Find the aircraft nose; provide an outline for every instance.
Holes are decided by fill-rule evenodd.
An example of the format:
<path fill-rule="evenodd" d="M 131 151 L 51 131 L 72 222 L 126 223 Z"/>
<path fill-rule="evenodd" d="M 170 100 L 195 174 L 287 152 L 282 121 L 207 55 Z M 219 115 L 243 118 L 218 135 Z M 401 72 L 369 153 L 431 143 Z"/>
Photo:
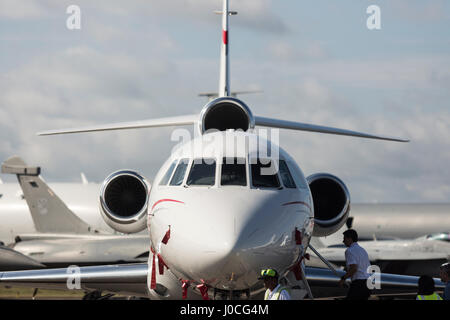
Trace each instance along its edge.
<path fill-rule="evenodd" d="M 192 231 L 191 236 L 182 240 L 186 256 L 181 262 L 187 278 L 201 280 L 216 288 L 228 290 L 248 289 L 256 284 L 260 269 L 270 267 L 281 268 L 294 262 L 296 253 L 292 238 L 293 226 L 286 226 L 287 218 L 281 214 L 269 216 L 270 210 L 264 210 L 260 207 L 246 208 L 239 206 L 223 205 L 213 211 L 208 211 L 209 219 L 204 216 L 200 219 L 193 220 L 191 225 L 186 224 L 186 228 Z M 212 217 L 211 212 L 216 212 Z"/>

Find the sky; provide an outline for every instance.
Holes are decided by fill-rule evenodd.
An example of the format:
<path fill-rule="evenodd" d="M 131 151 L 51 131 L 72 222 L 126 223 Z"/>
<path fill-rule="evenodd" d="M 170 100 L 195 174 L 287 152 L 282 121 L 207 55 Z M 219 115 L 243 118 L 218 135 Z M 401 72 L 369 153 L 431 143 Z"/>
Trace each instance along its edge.
<path fill-rule="evenodd" d="M 353 202 L 450 202 L 450 2 L 443 0 L 342 0 L 305 1 L 301 0 L 230 0 L 230 9 L 238 11 L 238 15 L 230 17 L 231 90 L 259 90 L 263 93 L 239 96 L 256 115 L 323 125 L 410 139 L 408 144 L 285 130 L 280 133 L 280 144 L 297 162 L 306 176 L 319 172 L 331 173 L 341 178 L 349 188 Z M 151 181 L 176 144 L 170 138 L 173 128 L 134 130 L 42 137 L 35 136 L 38 131 L 198 113 L 207 101 L 197 94 L 218 89 L 221 30 L 221 17 L 212 12 L 222 8 L 221 0 L 124 1 L 108 0 L 0 0 L 0 161 L 17 154 L 30 164 L 42 166 L 42 176 L 49 182 L 80 181 L 81 171 L 93 182 L 101 182 L 113 171 L 126 168 L 138 171 Z M 71 4 L 81 9 L 81 29 L 68 30 L 66 23 L 70 16 L 66 11 Z M 368 30 L 367 20 L 371 16 L 366 11 L 371 4 L 380 7 L 381 30 Z M 0 178 L 7 183 L 15 178 L 1 174 Z"/>

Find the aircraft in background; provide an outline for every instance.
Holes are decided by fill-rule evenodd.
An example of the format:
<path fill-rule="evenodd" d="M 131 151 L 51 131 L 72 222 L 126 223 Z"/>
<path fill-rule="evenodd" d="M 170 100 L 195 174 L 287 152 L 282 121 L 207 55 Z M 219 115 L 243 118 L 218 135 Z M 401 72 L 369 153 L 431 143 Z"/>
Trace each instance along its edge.
<path fill-rule="evenodd" d="M 40 133 L 45 135 L 156 127 L 193 125 L 197 127 L 200 136 L 180 145 L 162 166 L 154 180 L 151 190 L 146 179 L 134 171 L 122 170 L 113 173 L 105 179 L 100 196 L 100 204 L 102 215 L 109 226 L 120 232 L 130 233 L 142 231 L 147 225 L 150 235 L 152 253 L 148 263 L 141 264 L 83 267 L 77 276 L 83 289 L 98 289 L 135 295 L 144 295 L 156 299 L 208 299 L 218 297 L 232 299 L 255 297 L 265 289 L 258 277 L 261 269 L 271 267 L 278 270 L 284 283 L 291 289 L 294 298 L 312 297 L 310 284 L 339 281 L 339 274 L 334 275 L 326 270 L 305 267 L 303 261 L 312 236 L 325 236 L 333 233 L 346 223 L 350 206 L 350 196 L 345 184 L 338 178 L 330 174 L 319 173 L 306 178 L 293 158 L 273 141 L 261 137 L 254 131 L 257 126 L 333 134 L 403 142 L 408 141 L 335 128 L 255 116 L 244 102 L 230 96 L 228 52 L 228 18 L 233 12 L 228 10 L 228 0 L 224 0 L 222 14 L 223 24 L 219 97 L 206 104 L 199 114 L 71 129 L 55 130 Z M 64 268 L 0 273 L 0 284 L 66 288 L 68 276 Z M 381 285 L 417 289 L 417 277 L 381 275 Z M 267 147 L 268 151 L 261 155 L 262 147 Z M 437 288 L 443 287 L 438 280 Z"/>
<path fill-rule="evenodd" d="M 18 234 L 23 234 L 41 232 L 45 232 L 49 230 L 36 230 L 30 211 L 20 184 L 13 182 L 0 184 L 0 219 L 4 222 L 0 224 L 0 241 L 6 244 L 13 242 Z M 61 199 L 67 206 L 72 211 L 81 219 L 94 228 L 106 232 L 112 233 L 115 231 L 107 226 L 99 214 L 98 203 L 98 195 L 101 188 L 101 184 L 87 183 L 89 184 L 79 183 L 50 183 L 49 186 Z"/>
<path fill-rule="evenodd" d="M 383 273 L 390 273 L 419 276 L 424 275 L 439 277 L 439 269 L 440 265 L 450 260 L 450 233 L 443 233 L 433 234 L 409 240 L 398 239 L 386 240 L 357 241 L 368 253 L 371 264 L 378 265 Z M 345 250 L 347 249 L 343 243 L 341 238 L 341 243 L 333 244 L 326 246 L 320 237 L 312 240 L 313 245 L 324 258 L 333 263 L 339 266 L 345 266 Z"/>
<path fill-rule="evenodd" d="M 94 228 L 74 214 L 47 184 L 40 178 L 40 168 L 27 166 L 23 160 L 18 157 L 11 157 L 2 164 L 2 172 L 16 175 L 23 192 L 24 198 L 28 206 L 28 213 L 32 218 L 36 231 L 32 233 L 24 233 L 16 234 L 14 241 L 6 246 L 0 246 L 0 270 L 12 270 L 51 267 L 60 267 L 74 265 L 78 266 L 111 263 L 126 263 L 147 261 L 149 249 L 148 234 L 124 235 L 116 235 Z"/>
<path fill-rule="evenodd" d="M 392 204 L 380 203 L 378 204 L 352 204 L 351 213 L 346 225 L 350 228 L 356 229 L 361 240 L 365 240 L 389 238 L 412 239 L 428 234 L 450 231 L 450 203 L 430 203 Z"/>

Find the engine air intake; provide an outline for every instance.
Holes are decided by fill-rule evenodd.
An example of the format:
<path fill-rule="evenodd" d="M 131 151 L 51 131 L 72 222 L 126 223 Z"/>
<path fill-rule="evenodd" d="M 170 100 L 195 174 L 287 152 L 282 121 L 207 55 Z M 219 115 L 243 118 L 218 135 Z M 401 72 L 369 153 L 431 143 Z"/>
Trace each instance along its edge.
<path fill-rule="evenodd" d="M 148 185 L 145 179 L 134 171 L 126 170 L 118 171 L 112 174 L 104 181 L 101 192 L 100 199 L 100 203 L 102 215 L 106 223 L 115 230 L 125 233 L 132 233 L 140 231 L 144 229 L 148 204 L 149 190 Z"/>
<path fill-rule="evenodd" d="M 203 109 L 201 113 L 201 132 L 204 133 L 209 130 L 213 129 L 223 131 L 230 129 L 246 131 L 254 127 L 254 118 L 249 108 L 241 101 L 235 98 L 227 97 L 222 97 L 214 100 L 207 104 Z"/>
<path fill-rule="evenodd" d="M 348 190 L 344 183 L 338 178 L 330 174 L 321 173 L 315 174 L 307 178 L 313 199 L 314 204 L 315 224 L 313 235 L 316 236 L 326 236 L 331 234 L 338 230 L 346 222 L 350 209 L 350 195 Z"/>

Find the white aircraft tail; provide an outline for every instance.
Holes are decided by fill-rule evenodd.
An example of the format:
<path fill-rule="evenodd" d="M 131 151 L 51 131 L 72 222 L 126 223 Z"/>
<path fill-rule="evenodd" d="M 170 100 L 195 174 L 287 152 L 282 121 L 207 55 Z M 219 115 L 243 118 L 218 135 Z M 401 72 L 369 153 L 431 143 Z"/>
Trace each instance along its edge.
<path fill-rule="evenodd" d="M 55 193 L 40 177 L 40 167 L 28 167 L 20 157 L 14 156 L 5 161 L 2 165 L 1 169 L 2 173 L 16 174 L 17 177 L 30 211 L 36 230 L 43 233 L 51 233 L 88 234 L 99 233 L 73 213 Z"/>

